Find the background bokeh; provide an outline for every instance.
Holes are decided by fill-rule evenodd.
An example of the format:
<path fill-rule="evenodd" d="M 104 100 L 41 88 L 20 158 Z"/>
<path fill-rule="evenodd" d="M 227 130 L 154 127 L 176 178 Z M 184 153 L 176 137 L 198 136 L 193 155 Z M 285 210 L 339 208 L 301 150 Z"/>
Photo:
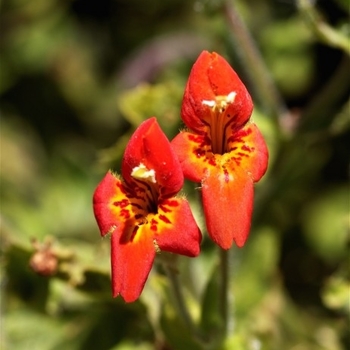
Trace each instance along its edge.
<path fill-rule="evenodd" d="M 231 289 L 233 308 L 231 333 L 222 349 L 311 350 L 341 350 L 349 347 L 349 151 L 350 147 L 349 84 L 349 0 L 294 1 L 270 0 L 222 1 L 216 0 L 101 0 L 8 0 L 0 2 L 0 47 L 1 227 L 1 349 L 59 350 L 201 349 L 178 318 L 165 276 L 160 267 L 155 267 L 138 302 L 129 305 L 111 297 L 109 274 L 109 241 L 101 239 L 92 212 L 93 190 L 109 168 L 118 171 L 124 148 L 131 134 L 142 120 L 154 115 L 170 139 L 181 129 L 180 108 L 183 91 L 191 66 L 202 50 L 216 51 L 227 59 L 245 82 L 255 101 L 254 119 L 268 142 L 270 154 L 269 172 L 256 187 L 254 220 L 250 237 L 244 249 L 231 249 Z M 196 259 L 180 258 L 180 275 L 192 315 L 206 333 L 215 332 L 218 316 L 211 304 L 215 301 L 216 249 L 205 236 L 200 257 Z M 203 226 L 198 194 L 193 184 L 187 183 L 185 189 L 199 224 Z"/>

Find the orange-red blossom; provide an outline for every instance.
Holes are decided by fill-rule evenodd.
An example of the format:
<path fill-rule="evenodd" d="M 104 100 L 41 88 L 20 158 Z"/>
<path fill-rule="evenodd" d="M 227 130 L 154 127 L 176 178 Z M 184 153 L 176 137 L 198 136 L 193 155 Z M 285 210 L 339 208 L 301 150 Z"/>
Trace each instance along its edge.
<path fill-rule="evenodd" d="M 172 149 L 168 140 L 160 128 L 155 118 L 150 118 L 141 124 L 131 138 L 126 148 L 122 163 L 122 178 L 109 171 L 95 191 L 93 199 L 94 213 L 102 236 L 109 234 L 111 238 L 112 291 L 114 296 L 121 295 L 127 303 L 134 301 L 140 296 L 151 269 L 157 252 L 162 250 L 192 257 L 197 256 L 200 250 L 201 234 L 192 214 L 188 201 L 177 194 L 182 188 L 184 179 L 180 164 Z"/>
<path fill-rule="evenodd" d="M 234 241 L 239 247 L 243 246 L 249 234 L 253 207 L 253 184 L 261 179 L 266 170 L 268 161 L 268 151 L 264 140 L 256 125 L 250 120 L 253 104 L 247 89 L 237 75 L 224 58 L 217 54 L 204 51 L 200 54 L 191 71 L 185 90 L 181 111 L 182 119 L 189 129 L 179 133 L 171 143 L 179 158 L 185 177 L 195 182 L 201 183 L 204 213 L 208 232 L 212 240 L 224 249 L 229 249 Z"/>

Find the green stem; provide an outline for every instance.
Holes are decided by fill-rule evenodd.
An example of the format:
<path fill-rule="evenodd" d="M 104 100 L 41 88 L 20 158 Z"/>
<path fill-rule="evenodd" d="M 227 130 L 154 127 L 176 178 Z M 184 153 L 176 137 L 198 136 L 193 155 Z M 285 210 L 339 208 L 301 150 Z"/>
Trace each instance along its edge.
<path fill-rule="evenodd" d="M 284 102 L 271 77 L 260 53 L 251 35 L 237 10 L 233 1 L 223 1 L 223 12 L 231 29 L 236 43 L 244 62 L 246 62 L 245 67 L 247 67 L 247 73 L 256 90 L 257 96 L 261 104 L 275 119 L 277 124 L 278 124 L 280 116 L 286 115 L 287 109 Z"/>
<path fill-rule="evenodd" d="M 228 334 L 229 328 L 230 307 L 229 296 L 229 250 L 220 249 L 220 272 L 221 276 L 220 297 L 220 302 L 219 306 L 220 310 L 219 310 L 222 318 L 223 324 L 223 334 L 225 338 Z"/>
<path fill-rule="evenodd" d="M 326 128 L 331 124 L 334 117 L 334 110 L 348 94 L 350 84 L 348 79 L 349 67 L 350 62 L 349 57 L 344 55 L 343 59 L 335 71 L 325 85 L 320 90 L 303 111 L 301 121 L 299 127 L 299 131 L 308 132 L 321 129 Z"/>
<path fill-rule="evenodd" d="M 193 321 L 188 309 L 182 290 L 180 280 L 179 282 L 178 274 L 177 270 L 173 267 L 168 265 L 169 264 L 164 263 L 164 267 L 169 280 L 171 284 L 173 294 L 179 314 L 184 323 L 190 332 L 197 341 L 202 342 L 202 338 L 196 326 Z"/>
<path fill-rule="evenodd" d="M 297 6 L 300 12 L 304 17 L 306 21 L 309 25 L 311 29 L 319 40 L 324 43 L 332 47 L 338 48 L 342 50 L 350 56 L 350 41 L 348 37 L 344 35 L 339 31 L 335 29 L 326 23 L 322 18 L 320 14 L 314 5 L 314 1 L 306 0 L 297 0 Z"/>

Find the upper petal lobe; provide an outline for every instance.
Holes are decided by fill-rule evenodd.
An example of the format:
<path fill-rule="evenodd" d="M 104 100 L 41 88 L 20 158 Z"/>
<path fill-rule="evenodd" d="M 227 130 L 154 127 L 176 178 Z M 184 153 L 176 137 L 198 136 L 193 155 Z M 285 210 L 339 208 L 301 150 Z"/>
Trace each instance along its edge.
<path fill-rule="evenodd" d="M 178 159 L 174 153 L 166 136 L 160 128 L 155 118 L 149 118 L 140 125 L 132 136 L 126 148 L 122 164 L 122 174 L 125 181 L 130 185 L 134 180 L 132 176 L 133 170 L 143 164 L 149 170 L 154 172 L 157 185 L 159 185 L 160 195 L 163 197 L 170 197 L 178 192 L 182 188 L 184 179 Z"/>
<path fill-rule="evenodd" d="M 235 95 L 233 103 L 228 104 L 225 112 L 228 117 L 234 119 L 234 126 L 239 127 L 245 124 L 251 116 L 253 105 L 251 98 L 246 88 L 238 76 L 225 59 L 216 53 L 210 53 L 204 50 L 198 58 L 192 68 L 185 90 L 181 112 L 182 118 L 186 125 L 192 130 L 200 133 L 206 125 L 210 124 L 210 101 L 215 102 L 218 97 L 227 96 L 233 93 Z"/>

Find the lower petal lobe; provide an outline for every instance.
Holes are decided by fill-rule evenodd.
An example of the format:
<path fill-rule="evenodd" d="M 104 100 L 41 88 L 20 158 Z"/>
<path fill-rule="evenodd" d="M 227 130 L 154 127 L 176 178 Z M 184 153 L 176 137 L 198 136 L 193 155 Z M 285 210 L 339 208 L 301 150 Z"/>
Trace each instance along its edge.
<path fill-rule="evenodd" d="M 151 270 L 155 256 L 155 247 L 152 240 L 149 235 L 145 235 L 140 232 L 138 239 L 122 243 L 120 240 L 120 232 L 116 231 L 111 238 L 111 257 L 112 279 L 112 290 L 114 298 L 120 294 L 126 302 L 133 302 L 139 297 L 143 289 L 148 276 Z"/>
<path fill-rule="evenodd" d="M 175 198 L 164 201 L 160 204 L 157 217 L 159 221 L 159 229 L 155 235 L 155 239 L 160 249 L 166 251 L 192 257 L 197 256 L 200 251 L 201 233 L 196 223 L 187 200 L 183 198 Z"/>
<path fill-rule="evenodd" d="M 209 237 L 223 249 L 229 249 L 234 241 L 239 247 L 243 246 L 248 236 L 250 228 L 253 205 L 253 181 L 242 169 L 238 168 L 234 170 L 223 167 L 217 167 L 211 169 L 202 183 L 202 189 L 203 205 Z"/>

